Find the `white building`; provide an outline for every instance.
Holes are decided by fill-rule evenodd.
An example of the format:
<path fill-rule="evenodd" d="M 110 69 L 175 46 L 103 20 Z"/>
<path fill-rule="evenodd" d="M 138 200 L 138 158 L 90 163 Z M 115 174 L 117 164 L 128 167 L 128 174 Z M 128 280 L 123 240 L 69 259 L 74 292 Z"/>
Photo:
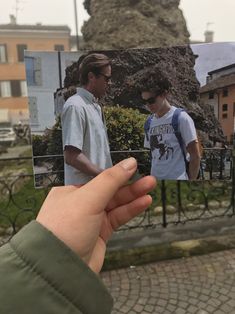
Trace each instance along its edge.
<path fill-rule="evenodd" d="M 78 60 L 82 53 L 80 52 L 45 52 L 25 51 L 25 61 L 28 91 L 30 122 L 31 130 L 32 134 L 41 134 L 48 128 L 50 128 L 54 125 L 55 121 L 54 94 L 58 88 L 62 88 L 65 76 L 65 69 Z"/>

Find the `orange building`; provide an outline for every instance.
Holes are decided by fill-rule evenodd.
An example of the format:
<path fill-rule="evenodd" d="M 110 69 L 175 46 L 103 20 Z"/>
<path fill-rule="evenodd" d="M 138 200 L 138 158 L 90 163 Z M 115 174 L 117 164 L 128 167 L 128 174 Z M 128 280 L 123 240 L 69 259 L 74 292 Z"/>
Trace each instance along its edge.
<path fill-rule="evenodd" d="M 24 63 L 24 50 L 49 51 L 58 50 L 56 51 L 70 50 L 70 30 L 68 26 L 48 26 L 39 24 L 33 25 L 17 25 L 13 17 L 11 24 L 0 25 L 0 122 L 1 120 L 1 111 L 6 117 L 6 108 L 9 112 L 8 116 L 11 124 L 15 124 L 19 122 L 26 123 L 28 122 L 28 113 L 27 94 L 26 77 Z"/>
<path fill-rule="evenodd" d="M 207 79 L 207 84 L 201 87 L 200 92 L 201 100 L 204 106 L 211 106 L 214 108 L 214 112 L 222 127 L 223 132 L 227 139 L 227 142 L 232 143 L 235 130 L 235 64 L 231 64 L 231 65 L 209 72 Z"/>

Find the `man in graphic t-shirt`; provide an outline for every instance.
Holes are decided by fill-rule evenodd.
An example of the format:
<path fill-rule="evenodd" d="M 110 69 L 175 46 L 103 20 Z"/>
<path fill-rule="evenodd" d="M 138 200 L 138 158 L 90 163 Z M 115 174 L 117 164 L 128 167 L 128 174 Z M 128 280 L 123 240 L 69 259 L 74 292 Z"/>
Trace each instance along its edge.
<path fill-rule="evenodd" d="M 178 129 L 182 139 L 182 143 L 181 145 L 176 135 L 172 120 L 174 113 L 177 108 L 169 103 L 167 96 L 171 85 L 167 78 L 161 77 L 160 82 L 155 82 L 153 87 L 147 85 L 141 89 L 141 96 L 144 103 L 151 112 L 152 114 L 149 118 L 148 122 L 149 126 L 147 132 L 145 129 L 145 138 L 144 145 L 146 148 L 150 148 L 152 157 L 151 164 L 151 175 L 152 175 L 159 179 L 192 180 L 196 180 L 199 172 L 200 164 L 200 155 L 196 131 L 193 120 L 191 118 L 185 111 L 181 111 L 178 118 Z M 187 169 L 187 164 L 186 160 L 188 160 L 188 169 Z"/>

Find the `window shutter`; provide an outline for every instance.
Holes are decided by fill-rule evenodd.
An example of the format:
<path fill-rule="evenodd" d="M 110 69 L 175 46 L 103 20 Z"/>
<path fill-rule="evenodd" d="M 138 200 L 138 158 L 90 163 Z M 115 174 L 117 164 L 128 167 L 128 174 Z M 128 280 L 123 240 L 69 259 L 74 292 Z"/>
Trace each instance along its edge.
<path fill-rule="evenodd" d="M 37 98 L 35 97 L 28 97 L 29 101 L 28 99 L 29 105 L 29 114 L 30 124 L 33 125 L 38 125 L 39 123 L 38 119 L 38 115 Z"/>
<path fill-rule="evenodd" d="M 41 66 L 41 59 L 42 58 L 38 57 L 34 59 L 34 65 L 35 77 L 35 81 L 36 85 L 37 85 L 41 86 L 42 84 Z"/>
<path fill-rule="evenodd" d="M 21 90 L 20 81 L 18 80 L 15 80 L 11 81 L 11 86 L 12 96 L 15 97 L 20 97 L 21 95 Z"/>
<path fill-rule="evenodd" d="M 24 62 L 24 50 L 28 49 L 27 48 L 27 45 L 25 44 L 20 44 L 18 45 L 17 46 L 18 62 Z"/>

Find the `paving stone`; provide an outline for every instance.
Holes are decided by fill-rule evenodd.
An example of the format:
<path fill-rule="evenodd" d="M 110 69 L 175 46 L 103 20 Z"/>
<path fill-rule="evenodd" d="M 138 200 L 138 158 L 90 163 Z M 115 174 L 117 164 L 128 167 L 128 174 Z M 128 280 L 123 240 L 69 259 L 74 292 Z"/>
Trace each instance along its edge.
<path fill-rule="evenodd" d="M 158 305 L 164 307 L 167 305 L 167 301 L 165 300 L 159 299 L 157 302 Z"/>
<path fill-rule="evenodd" d="M 172 297 L 169 301 L 169 303 L 174 305 L 177 304 L 177 300 L 176 299 L 172 299 Z"/>
<path fill-rule="evenodd" d="M 214 306 L 208 305 L 206 308 L 206 310 L 210 313 L 214 313 L 216 309 L 215 308 Z"/>
<path fill-rule="evenodd" d="M 129 311 L 129 307 L 125 305 L 121 307 L 120 310 L 121 313 L 128 313 Z"/>
<path fill-rule="evenodd" d="M 221 302 L 227 302 L 229 298 L 227 296 L 223 295 L 219 295 L 218 298 Z"/>
<path fill-rule="evenodd" d="M 133 269 L 127 268 L 109 272 L 101 273 L 104 283 L 107 287 L 114 298 L 114 308 L 111 314 L 140 314 L 235 314 L 235 249 L 227 251 L 209 254 L 202 256 L 197 256 L 181 259 L 154 263 L 142 266 L 137 266 Z"/>
<path fill-rule="evenodd" d="M 168 304 L 166 308 L 166 309 L 172 313 L 175 313 L 176 309 L 176 306 L 174 305 Z"/>
<path fill-rule="evenodd" d="M 235 309 L 235 300 L 233 299 L 234 300 L 229 300 L 227 303 L 228 305 Z M 235 310 L 234 311 L 235 313 Z"/>
<path fill-rule="evenodd" d="M 154 298 L 149 298 L 148 300 L 148 304 L 152 305 L 156 304 L 156 299 Z"/>
<path fill-rule="evenodd" d="M 219 308 L 226 313 L 232 314 L 230 313 L 235 313 L 235 307 L 233 310 L 228 304 L 224 304 Z"/>
<path fill-rule="evenodd" d="M 149 313 L 155 313 L 153 312 L 155 307 L 151 305 L 146 305 L 144 308 L 145 311 Z"/>
<path fill-rule="evenodd" d="M 196 299 L 193 298 L 191 298 L 187 301 L 191 304 L 194 305 L 198 304 L 198 299 L 194 298 Z"/>
<path fill-rule="evenodd" d="M 190 305 L 187 309 L 187 313 L 193 314 L 197 312 L 198 308 L 196 306 L 192 305 Z"/>
<path fill-rule="evenodd" d="M 184 309 L 186 309 L 188 305 L 189 304 L 183 301 L 180 301 L 178 304 L 178 306 Z"/>
<path fill-rule="evenodd" d="M 187 313 L 186 310 L 179 308 L 181 309 L 177 309 L 175 313 L 176 314 L 186 314 Z"/>
<path fill-rule="evenodd" d="M 136 304 L 135 306 L 134 304 L 133 310 L 137 312 L 137 313 L 141 313 L 143 309 L 143 306 L 138 304 Z"/>

